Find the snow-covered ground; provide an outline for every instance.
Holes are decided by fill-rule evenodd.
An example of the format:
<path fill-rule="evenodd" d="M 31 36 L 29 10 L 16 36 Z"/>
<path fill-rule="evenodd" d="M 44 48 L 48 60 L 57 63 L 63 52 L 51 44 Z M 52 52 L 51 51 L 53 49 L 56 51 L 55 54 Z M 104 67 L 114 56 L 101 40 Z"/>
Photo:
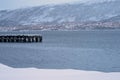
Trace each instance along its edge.
<path fill-rule="evenodd" d="M 18 69 L 14 68 L 11 68 L 7 66 L 0 64 L 0 80 L 118 80 L 120 79 L 120 75 L 119 71 L 117 74 L 117 72 L 115 73 L 105 73 L 93 71 L 87 71 L 75 70 L 69 69 L 63 70 L 47 69 L 43 69 L 27 68 L 22 68 L 24 69 L 16 68 Z"/>

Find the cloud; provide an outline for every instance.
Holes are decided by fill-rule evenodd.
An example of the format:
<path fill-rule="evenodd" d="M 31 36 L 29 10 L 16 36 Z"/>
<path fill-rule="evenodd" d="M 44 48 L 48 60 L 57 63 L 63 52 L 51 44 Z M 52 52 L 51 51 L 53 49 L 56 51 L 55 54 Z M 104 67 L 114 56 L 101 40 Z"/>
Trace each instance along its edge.
<path fill-rule="evenodd" d="M 86 2 L 94 3 L 98 2 L 111 1 L 115 1 L 113 0 L 29 0 L 30 2 L 30 3 L 39 5 L 50 4 L 57 4 L 70 3 L 77 3 L 75 2 L 84 3 L 88 3 Z"/>
<path fill-rule="evenodd" d="M 24 7 L 32 6 L 36 6 L 50 4 L 57 4 L 70 3 L 93 3 L 107 1 L 114 1 L 112 0 L 0 0 L 0 9 L 12 9 Z"/>

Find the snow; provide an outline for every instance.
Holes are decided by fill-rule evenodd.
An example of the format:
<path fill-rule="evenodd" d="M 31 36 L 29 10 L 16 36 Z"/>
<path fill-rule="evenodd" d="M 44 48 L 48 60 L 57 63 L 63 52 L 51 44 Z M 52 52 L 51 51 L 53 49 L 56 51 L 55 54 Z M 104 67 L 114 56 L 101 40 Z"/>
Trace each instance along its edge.
<path fill-rule="evenodd" d="M 89 20 L 93 21 L 97 21 L 99 20 L 95 17 L 90 17 Z"/>
<path fill-rule="evenodd" d="M 117 74 L 117 72 L 111 73 L 105 73 L 94 71 L 86 71 L 78 70 L 66 69 L 62 70 L 48 69 L 43 69 L 27 68 L 11 68 L 2 64 L 0 64 L 0 80 L 42 80 L 40 79 L 45 80 L 118 80 L 120 79 L 120 75 L 119 71 Z"/>
<path fill-rule="evenodd" d="M 75 21 L 75 17 L 65 17 L 67 18 L 63 18 L 59 20 L 59 23 L 64 22 L 74 22 Z"/>
<path fill-rule="evenodd" d="M 50 12 L 54 10 L 56 8 L 54 7 L 50 7 L 49 10 Z"/>
<path fill-rule="evenodd" d="M 51 22 L 55 20 L 53 19 L 55 18 L 51 17 L 48 16 L 50 12 L 53 12 L 51 11 L 55 9 L 52 7 L 51 7 L 46 10 L 40 15 L 36 16 L 37 15 L 32 16 L 28 19 L 30 19 L 30 22 L 36 23 L 45 22 Z M 27 24 L 27 23 L 28 22 L 24 23 Z"/>

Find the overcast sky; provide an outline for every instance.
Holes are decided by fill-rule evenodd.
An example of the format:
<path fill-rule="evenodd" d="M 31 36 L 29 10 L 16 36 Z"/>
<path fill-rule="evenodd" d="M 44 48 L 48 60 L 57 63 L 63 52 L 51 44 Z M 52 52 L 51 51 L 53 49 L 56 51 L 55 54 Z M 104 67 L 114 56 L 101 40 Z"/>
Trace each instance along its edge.
<path fill-rule="evenodd" d="M 59 4 L 66 3 L 70 3 L 81 2 L 79 3 L 88 2 L 93 2 L 106 1 L 106 0 L 4 0 L 0 0 L 0 10 L 9 9 L 13 9 L 26 7 L 33 6 L 37 6 L 49 4 Z M 109 1 L 111 0 L 107 0 L 108 1 Z"/>

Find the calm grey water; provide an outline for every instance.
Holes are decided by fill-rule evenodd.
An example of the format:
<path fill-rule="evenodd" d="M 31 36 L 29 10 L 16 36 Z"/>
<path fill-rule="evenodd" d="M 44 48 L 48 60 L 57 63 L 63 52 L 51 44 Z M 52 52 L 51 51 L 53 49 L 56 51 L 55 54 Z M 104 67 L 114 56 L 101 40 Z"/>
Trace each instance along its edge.
<path fill-rule="evenodd" d="M 30 32 L 10 32 L 4 33 L 6 32 L 0 32 L 0 34 L 39 34 L 43 36 L 43 42 L 41 43 L 0 43 L 0 63 L 7 65 L 11 67 L 18 68 L 28 68 L 32 67 L 42 69 L 71 69 L 84 70 L 93 71 L 112 72 L 120 72 L 120 31 L 34 31 Z"/>

